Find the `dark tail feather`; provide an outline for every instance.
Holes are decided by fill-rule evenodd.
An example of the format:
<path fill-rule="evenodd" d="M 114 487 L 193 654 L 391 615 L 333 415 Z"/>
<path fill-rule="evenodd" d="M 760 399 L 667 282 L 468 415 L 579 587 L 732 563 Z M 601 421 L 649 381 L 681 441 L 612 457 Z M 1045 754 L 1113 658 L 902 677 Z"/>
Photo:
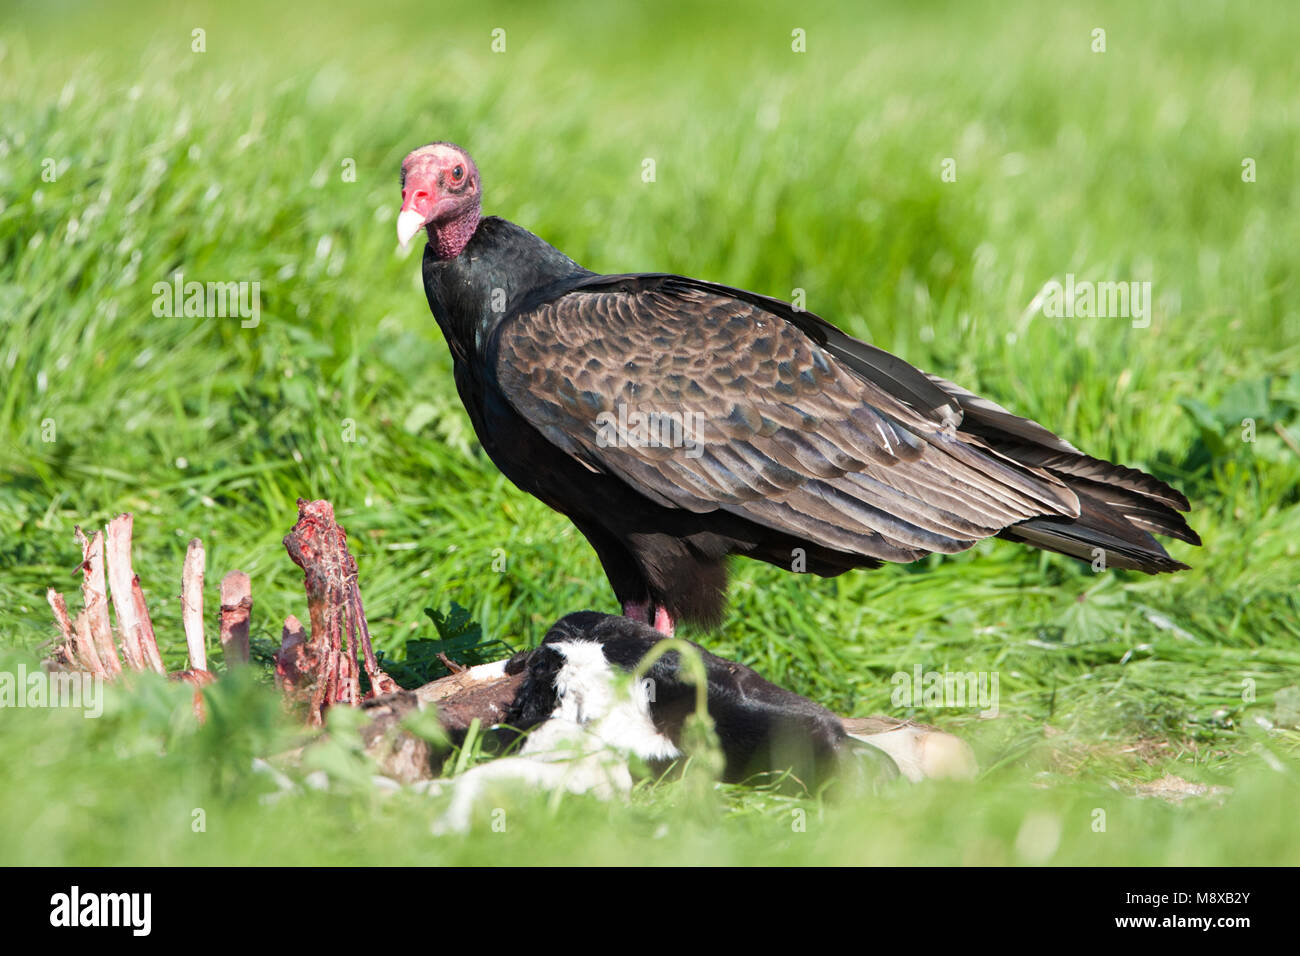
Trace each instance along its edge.
<path fill-rule="evenodd" d="M 1080 517 L 1072 519 L 1036 518 L 1011 527 L 1000 533 L 1004 537 L 1092 563 L 1104 551 L 1106 567 L 1138 570 L 1153 574 L 1187 569 L 1188 565 L 1171 558 L 1159 542 L 1147 531 L 1103 501 L 1076 487 L 1081 507 Z"/>
<path fill-rule="evenodd" d="M 1034 449 L 1021 449 L 1013 457 L 1061 477 L 1080 498 L 1081 517 L 1065 524 L 1075 528 L 1091 547 L 1106 547 L 1108 565 L 1134 568 L 1152 573 L 1182 569 L 1187 566 L 1171 559 L 1152 535 L 1168 536 L 1196 545 L 1201 545 L 1201 538 L 1189 525 L 1181 512 L 1190 508 L 1187 499 L 1181 493 L 1143 472 L 1087 456 L 1044 452 Z M 1050 527 L 1043 530 L 1051 541 L 1061 529 Z M 1114 560 L 1110 552 L 1112 546 L 1099 538 L 1116 538 Z M 1039 544 L 1033 538 L 1025 537 L 1029 543 Z"/>
<path fill-rule="evenodd" d="M 1189 508 L 1185 496 L 1145 473 L 1080 454 L 1061 453 L 1033 447 L 1020 446 L 1002 451 L 1019 462 L 1043 469 L 1060 478 L 1079 496 L 1080 514 L 1077 518 L 1035 518 L 1004 530 L 1002 536 L 1091 562 L 1098 557 L 1098 548 L 1105 552 L 1106 566 L 1158 573 L 1185 569 L 1189 566 L 1171 558 L 1152 534 L 1173 537 L 1198 546 L 1202 541 L 1180 512 Z"/>
<path fill-rule="evenodd" d="M 1086 455 L 1035 422 L 1016 416 L 1002 407 L 932 375 L 930 380 L 958 401 L 964 414 L 962 429 L 980 437 L 999 452 L 1021 464 L 1048 472 L 1065 482 L 1080 500 L 1080 515 L 1076 518 L 1035 518 L 1003 530 L 1000 536 L 1090 562 L 1097 558 L 1099 549 L 1105 553 L 1106 566 L 1158 573 L 1185 569 L 1189 566 L 1171 558 L 1153 534 L 1168 536 L 1199 546 L 1202 542 L 1180 512 L 1189 510 L 1186 496 L 1148 474 Z"/>

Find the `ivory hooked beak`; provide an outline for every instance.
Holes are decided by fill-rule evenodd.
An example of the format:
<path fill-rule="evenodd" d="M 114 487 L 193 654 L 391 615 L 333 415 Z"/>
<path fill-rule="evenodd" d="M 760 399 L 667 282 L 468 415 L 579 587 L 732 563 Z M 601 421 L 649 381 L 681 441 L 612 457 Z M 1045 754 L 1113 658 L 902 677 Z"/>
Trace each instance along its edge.
<path fill-rule="evenodd" d="M 401 246 L 404 250 L 411 240 L 420 230 L 425 225 L 425 221 L 421 215 L 413 209 L 405 209 L 400 212 L 396 222 L 397 236 Z"/>

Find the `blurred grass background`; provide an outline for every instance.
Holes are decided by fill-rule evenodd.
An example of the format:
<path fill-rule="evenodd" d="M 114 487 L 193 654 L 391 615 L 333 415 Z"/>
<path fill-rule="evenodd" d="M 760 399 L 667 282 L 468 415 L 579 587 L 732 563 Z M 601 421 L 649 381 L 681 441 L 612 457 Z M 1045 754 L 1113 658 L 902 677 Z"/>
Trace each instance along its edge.
<path fill-rule="evenodd" d="M 981 722 L 971 711 L 908 710 L 971 738 L 987 771 L 976 784 L 896 790 L 834 804 L 725 787 L 708 807 L 667 785 L 641 791 L 631 808 L 521 798 L 509 832 L 433 839 L 429 800 L 379 797 L 338 753 L 336 788 L 268 806 L 250 760 L 287 734 L 263 681 L 222 690 L 226 719 L 191 727 L 186 696 L 161 688 L 117 700 L 105 718 L 3 710 L 0 846 L 5 862 L 502 862 L 1295 862 L 1300 664 L 1300 372 L 1297 17 L 1293 4 L 945 3 L 834 5 L 393 4 L 359 13 L 308 6 L 39 3 L 10 4 L 0 27 L 0 652 L 10 671 L 52 636 L 44 588 L 76 591 L 74 527 L 135 513 L 136 562 L 170 665 L 185 656 L 176 595 L 186 541 L 201 536 L 208 550 L 208 608 L 230 567 L 254 578 L 254 639 L 277 643 L 282 617 L 305 610 L 299 575 L 280 547 L 299 498 L 329 497 L 349 532 L 375 637 L 391 658 L 433 629 L 421 609 L 464 604 L 489 638 L 527 647 L 567 610 L 616 608 L 592 551 L 568 523 L 502 479 L 475 443 L 419 282 L 418 255 L 395 250 L 398 162 L 416 144 L 448 138 L 469 148 L 484 174 L 486 210 L 522 224 L 596 271 L 682 271 L 784 298 L 804 288 L 808 308 L 911 361 L 1037 418 L 1091 453 L 1147 469 L 1187 491 L 1205 548 L 1172 547 L 1194 570 L 1160 578 L 1105 573 L 996 541 L 959 556 L 823 581 L 738 562 L 729 615 L 718 633 L 688 635 L 843 713 L 892 712 L 890 674 L 913 669 L 999 672 L 1002 716 Z M 1093 281 L 1151 280 L 1156 303 L 1149 329 L 1122 319 L 1051 319 L 1028 307 L 1045 282 L 1070 274 Z M 180 270 L 189 281 L 260 281 L 262 321 L 154 317 L 152 287 Z M 1135 795 L 1167 774 L 1214 789 L 1176 805 Z M 191 833 L 191 808 L 208 807 L 224 835 Z M 809 811 L 807 833 L 790 832 L 791 811 Z M 1110 814 L 1106 833 L 1091 829 L 1097 807 Z"/>

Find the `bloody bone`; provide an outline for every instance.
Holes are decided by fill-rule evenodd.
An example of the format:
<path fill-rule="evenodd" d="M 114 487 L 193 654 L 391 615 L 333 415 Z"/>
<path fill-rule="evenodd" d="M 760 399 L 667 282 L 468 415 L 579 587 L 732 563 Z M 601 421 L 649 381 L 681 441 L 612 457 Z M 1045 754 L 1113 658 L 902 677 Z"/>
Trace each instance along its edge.
<path fill-rule="evenodd" d="M 310 635 L 296 617 L 287 618 L 275 662 L 276 682 L 288 698 L 306 706 L 308 723 L 321 727 L 325 710 L 336 704 L 365 707 L 369 721 L 361 731 L 366 748 L 386 774 L 407 782 L 436 776 L 443 749 L 406 728 L 412 712 L 432 706 L 451 743 L 459 740 L 476 720 L 484 728 L 502 723 L 525 679 L 526 670 L 507 676 L 500 667 L 464 667 L 442 655 L 451 674 L 412 691 L 401 690 L 377 663 L 357 581 L 357 567 L 329 501 L 300 502 L 298 522 L 283 542 L 292 559 L 303 570 L 310 614 Z M 119 647 L 126 662 L 125 671 L 164 670 L 139 580 L 131 568 L 131 515 L 120 515 L 89 539 L 78 529 L 84 610 L 72 620 L 64 597 L 52 588 L 46 593 L 61 637 L 48 665 L 113 680 L 122 675 Z M 843 718 L 846 731 L 886 752 L 908 778 L 974 775 L 976 765 L 969 747 L 954 737 L 917 724 L 885 717 Z M 194 686 L 194 712 L 204 720 L 203 686 L 217 679 L 207 668 L 203 624 L 204 551 L 198 539 L 190 541 L 182 578 L 181 611 L 189 654 L 189 668 L 168 676 Z M 228 667 L 248 660 L 251 589 L 248 576 L 235 570 L 222 580 L 221 638 Z M 108 584 L 117 616 L 116 640 L 110 621 Z M 360 673 L 363 666 L 370 681 L 369 693 L 360 692 Z"/>
<path fill-rule="evenodd" d="M 189 543 L 182 576 L 182 620 L 186 636 L 189 659 L 193 668 L 207 672 L 205 637 L 203 623 L 203 588 L 205 564 L 205 552 L 200 539 L 194 538 Z"/>
<path fill-rule="evenodd" d="M 134 670 L 154 669 L 157 673 L 165 673 L 158 650 L 153 628 L 138 580 L 132 569 L 131 554 L 133 515 L 128 513 L 117 516 L 108 524 L 105 539 L 107 558 L 107 573 L 118 624 L 119 636 L 128 664 Z"/>
<path fill-rule="evenodd" d="M 58 669 L 85 671 L 98 678 L 114 680 L 123 675 L 119 647 L 128 672 L 149 671 L 166 674 L 139 578 L 132 570 L 132 515 L 123 513 L 112 520 L 105 531 L 88 538 L 78 526 L 74 532 L 83 556 L 78 569 L 82 574 L 83 610 L 72 621 L 63 595 L 51 588 L 46 593 L 64 641 L 48 663 Z M 183 585 L 187 634 L 190 639 L 190 668 L 170 675 L 170 679 L 187 681 L 195 686 L 195 711 L 202 717 L 202 703 L 199 688 L 215 679 L 206 668 L 203 646 L 201 611 L 202 551 L 199 546 L 197 581 L 189 558 Z M 108 581 L 112 581 L 112 603 L 117 615 L 116 637 L 109 616 Z M 197 600 L 198 618 L 193 619 L 189 605 Z"/>
<path fill-rule="evenodd" d="M 249 632 L 252 603 L 250 578 L 246 573 L 236 570 L 228 573 L 221 581 L 220 637 L 228 666 L 247 663 L 249 659 Z"/>
<path fill-rule="evenodd" d="M 321 500 L 309 502 L 298 499 L 299 517 L 293 529 L 283 540 L 291 559 L 303 570 L 310 620 L 310 639 L 303 642 L 287 622 L 276 669 L 283 686 L 291 686 L 301 700 L 309 682 L 311 689 L 307 715 L 309 723 L 319 726 L 328 707 L 337 704 L 357 706 L 365 699 L 398 691 L 398 685 L 378 666 L 357 581 L 357 566 L 347 547 L 346 531 L 336 523 L 331 503 Z M 358 656 L 370 682 L 370 692 L 363 697 L 360 689 Z M 310 682 L 303 681 L 304 672 L 315 671 Z"/>
<path fill-rule="evenodd" d="M 75 531 L 75 536 L 82 547 L 83 559 L 81 567 L 83 574 L 82 588 L 84 615 L 96 655 L 106 675 L 112 676 L 121 673 L 121 667 L 112 637 L 104 562 L 104 536 L 102 531 L 96 531 L 92 538 L 87 539 L 79 526 Z"/>
<path fill-rule="evenodd" d="M 321 726 L 325 709 L 335 704 L 354 706 L 399 692 L 398 686 L 378 665 L 357 580 L 357 566 L 347 547 L 347 533 L 337 524 L 329 501 L 299 502 L 299 520 L 284 542 L 291 557 L 304 571 L 311 625 L 310 635 L 296 617 L 286 619 L 281 648 L 275 659 L 277 683 L 289 698 L 306 704 L 309 724 Z M 83 671 L 111 681 L 126 672 L 165 671 L 139 579 L 132 569 L 132 515 L 122 514 L 88 538 L 79 527 L 75 532 L 81 551 L 83 610 L 73 620 L 63 596 L 52 588 L 46 594 L 62 639 L 51 655 L 51 667 Z M 381 705 L 374 717 L 436 702 L 444 726 L 452 733 L 463 732 L 475 718 L 487 725 L 501 720 L 517 691 L 521 678 L 483 680 L 465 669 L 407 695 L 407 707 Z M 217 679 L 207 666 L 203 618 L 204 549 L 198 538 L 189 542 L 182 575 L 181 610 L 190 666 L 168 676 L 194 685 L 194 712 L 203 720 L 202 687 Z M 252 602 L 250 577 L 241 571 L 231 571 L 221 581 L 220 638 L 228 668 L 248 661 Z M 387 742 L 406 755 L 410 767 L 420 764 L 408 735 L 394 724 Z M 363 667 L 371 687 L 364 696 L 359 686 Z M 117 627 L 110 621 L 110 586 Z M 449 670 L 460 666 L 448 660 Z"/>

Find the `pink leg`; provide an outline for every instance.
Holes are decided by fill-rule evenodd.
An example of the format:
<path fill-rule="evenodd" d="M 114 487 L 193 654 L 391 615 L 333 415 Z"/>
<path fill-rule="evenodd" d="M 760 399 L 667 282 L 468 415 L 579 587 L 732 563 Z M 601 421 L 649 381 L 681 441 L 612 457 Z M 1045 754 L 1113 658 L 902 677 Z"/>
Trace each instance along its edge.
<path fill-rule="evenodd" d="M 650 603 L 648 600 L 643 602 L 637 602 L 631 601 L 623 603 L 623 615 L 627 618 L 645 623 L 650 623 Z"/>
<path fill-rule="evenodd" d="M 672 617 L 666 609 L 662 607 L 655 607 L 654 628 L 669 637 L 673 636 L 675 629 L 675 622 Z"/>

